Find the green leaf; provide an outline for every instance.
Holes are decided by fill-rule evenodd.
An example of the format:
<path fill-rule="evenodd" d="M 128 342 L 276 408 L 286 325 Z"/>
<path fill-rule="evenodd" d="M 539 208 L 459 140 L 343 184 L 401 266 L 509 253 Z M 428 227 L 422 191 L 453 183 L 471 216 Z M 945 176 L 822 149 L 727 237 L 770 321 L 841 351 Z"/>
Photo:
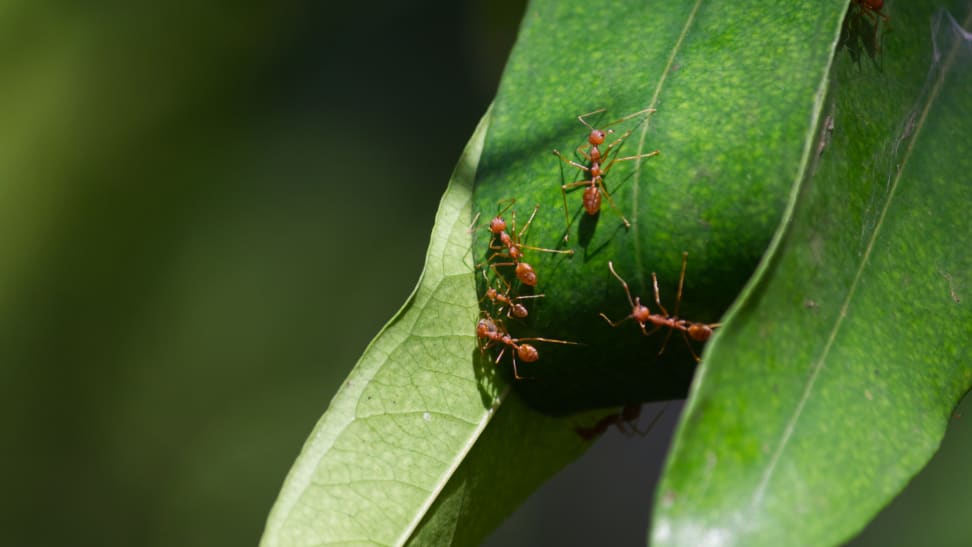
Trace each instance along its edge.
<path fill-rule="evenodd" d="M 423 274 L 412 296 L 378 336 L 373 340 L 313 431 L 291 471 L 272 510 L 262 541 L 263 545 L 314 545 L 328 543 L 403 544 L 492 416 L 498 388 L 488 375 L 473 370 L 474 335 L 477 307 L 469 253 L 470 239 L 468 228 L 472 182 L 489 118 L 487 113 L 466 148 L 439 207 Z"/>
<path fill-rule="evenodd" d="M 774 250 L 711 346 L 688 403 L 658 494 L 652 539 L 656 545 L 829 545 L 846 541 L 901 489 L 937 450 L 953 407 L 971 383 L 972 365 L 969 361 L 972 319 L 967 293 L 972 284 L 972 235 L 967 228 L 972 195 L 968 143 L 972 141 L 972 78 L 969 42 L 957 36 L 947 17 L 929 2 L 884 4 L 894 29 L 879 32 L 879 51 L 852 12 L 831 73 L 832 84 L 813 166 Z M 967 29 L 971 20 L 967 4 L 956 14 Z"/>
<path fill-rule="evenodd" d="M 495 214 L 501 200 L 513 198 L 520 226 L 536 204 L 541 207 L 524 238 L 529 245 L 575 250 L 573 257 L 527 250 L 526 259 L 538 272 L 537 292 L 546 296 L 532 303 L 530 321 L 508 325 L 516 337 L 540 336 L 583 343 L 581 347 L 540 344 L 541 360 L 521 367 L 534 380 L 515 383 L 516 390 L 535 408 L 556 412 L 684 396 L 695 364 L 681 336 L 673 336 L 660 360 L 664 334 L 646 338 L 631 322 L 612 329 L 598 314 L 620 319 L 632 311 L 619 283 L 608 271 L 609 260 L 645 303 L 653 303 L 651 273 L 658 273 L 662 302 L 672 311 L 696 321 L 715 322 L 751 275 L 779 223 L 792 188 L 800 178 L 810 152 L 814 122 L 819 113 L 832 48 L 839 31 L 844 2 L 741 3 L 621 2 L 593 13 L 588 1 L 533 1 L 500 87 L 476 182 L 476 210 L 486 216 Z M 644 121 L 637 118 L 617 125 L 617 134 L 633 130 L 618 154 L 628 156 L 660 150 L 660 156 L 617 164 L 604 179 L 615 203 L 632 224 L 629 231 L 606 200 L 596 218 L 583 213 L 580 189 L 567 194 L 568 209 L 573 221 L 567 245 L 561 242 L 567 228 L 560 185 L 582 179 L 583 173 L 559 161 L 551 152 L 556 147 L 570 156 L 589 134 L 576 116 L 603 107 L 608 111 L 593 123 L 603 123 L 649 107 L 658 110 Z M 681 309 L 674 308 L 683 251 L 690 253 Z M 477 264 L 489 258 L 487 230 L 479 231 L 473 243 Z"/>
<path fill-rule="evenodd" d="M 552 418 L 530 411 L 516 398 L 508 398 L 509 387 L 497 382 L 492 358 L 478 350 L 474 334 L 478 310 L 469 251 L 470 243 L 469 221 L 472 180 L 490 118 L 488 112 L 467 146 L 440 205 L 422 278 L 409 300 L 370 345 L 315 428 L 294 465 L 271 512 L 262 541 L 263 545 L 315 545 L 325 543 L 358 543 L 403 544 L 422 523 L 411 543 L 440 544 L 450 538 L 461 545 L 478 543 L 551 474 L 580 455 L 589 444 L 574 431 L 574 422 Z M 582 423 L 592 423 L 598 415 L 581 415 Z"/>
<path fill-rule="evenodd" d="M 905 490 L 869 524 L 865 530 L 847 545 L 851 547 L 875 547 L 925 545 L 965 545 L 972 536 L 972 520 L 967 518 L 967 509 L 972 503 L 972 492 L 965 481 L 955 479 L 966 476 L 968 469 L 968 456 L 972 451 L 972 423 L 968 418 L 972 412 L 972 398 L 967 395 L 956 409 L 940 449 L 928 465 L 910 482 Z"/>
<path fill-rule="evenodd" d="M 631 311 L 622 289 L 606 267 L 610 260 L 647 304 L 652 302 L 652 273 L 657 271 L 662 298 L 672 311 L 696 321 L 716 321 L 752 273 L 784 215 L 818 151 L 817 132 L 845 3 L 666 3 L 650 6 L 630 0 L 593 13 L 588 2 L 538 0 L 529 7 L 494 107 L 480 158 L 485 123 L 476 134 L 442 203 L 425 272 L 413 299 L 371 346 L 307 443 L 269 519 L 264 544 L 369 543 L 476 543 L 534 487 L 585 448 L 570 422 L 529 411 L 523 404 L 556 413 L 683 395 L 694 372 L 688 345 L 674 339 L 659 359 L 665 336 L 643 337 L 636 325 L 609 326 L 598 314 L 620 318 Z M 473 332 L 477 314 L 475 282 L 483 292 L 486 281 L 473 269 L 491 257 L 486 231 L 466 232 L 474 210 L 488 219 L 511 198 L 521 228 L 536 204 L 540 207 L 524 239 L 530 245 L 575 250 L 573 257 L 527 250 L 540 279 L 528 319 L 504 321 L 513 337 L 542 337 L 577 342 L 580 347 L 539 342 L 540 360 L 521 364 L 520 372 L 532 379 L 512 383 L 522 400 L 511 397 L 497 412 L 506 390 L 493 376 L 493 358 L 479 354 Z M 718 336 L 710 355 L 734 381 L 724 381 L 741 412 L 731 419 L 760 421 L 768 416 L 746 410 L 781 403 L 765 376 L 765 357 L 784 347 L 788 358 L 801 358 L 788 344 L 804 341 L 798 329 L 782 342 L 777 334 L 797 323 L 793 318 L 745 332 L 744 318 L 760 301 L 755 295 Z M 588 135 L 575 116 L 604 107 L 600 123 L 650 107 L 658 112 L 618 124 L 617 132 L 633 131 L 618 153 L 629 156 L 659 149 L 659 157 L 618 164 L 605 179 L 620 213 L 605 205 L 595 218 L 582 213 L 579 189 L 566 196 L 573 225 L 567 232 L 560 185 L 582 179 L 582 174 L 550 154 L 555 147 L 570 154 Z M 859 103 L 834 117 L 849 128 L 852 113 L 864 112 L 868 132 L 895 100 L 870 111 L 871 102 L 887 98 L 882 94 L 847 94 Z M 875 58 L 859 28 L 845 54 L 858 53 L 852 68 L 877 74 L 892 45 Z M 704 444 L 686 451 L 684 476 L 708 472 L 719 444 Z M 877 148 L 865 135 L 849 133 L 847 149 L 860 156 Z M 860 158 L 837 161 L 837 153 L 824 155 L 835 181 Z M 674 303 L 683 251 L 690 256 L 681 308 Z M 682 534 L 682 524 L 663 514 L 667 540 Z M 669 511 L 682 510 L 683 482 L 677 495 L 665 498 Z M 726 501 L 723 491 L 708 491 L 713 505 Z M 730 357 L 733 346 L 749 352 L 742 362 Z M 879 209 L 889 196 L 874 194 L 870 202 Z M 684 431 L 680 447 L 700 440 Z M 949 270 L 949 278 L 962 286 L 962 272 Z M 729 420 L 727 414 L 705 414 L 708 421 Z M 692 403 L 693 425 L 701 422 L 697 403 Z M 798 298 L 797 313 L 808 314 L 803 298 Z M 472 177 L 476 180 L 474 205 L 469 203 Z M 822 223 L 819 234 L 842 228 Z M 511 377 L 508 356 L 499 370 Z M 630 231 L 621 224 L 621 214 L 631 219 Z M 710 397 L 721 391 L 708 380 Z"/>

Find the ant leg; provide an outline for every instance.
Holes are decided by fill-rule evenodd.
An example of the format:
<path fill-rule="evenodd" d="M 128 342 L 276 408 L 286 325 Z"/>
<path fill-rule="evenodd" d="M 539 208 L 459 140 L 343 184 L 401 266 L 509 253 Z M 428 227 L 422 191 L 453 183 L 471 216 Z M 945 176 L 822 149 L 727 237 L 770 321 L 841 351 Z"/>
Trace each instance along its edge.
<path fill-rule="evenodd" d="M 575 254 L 573 249 L 558 250 L 538 247 L 521 244 L 520 243 L 519 247 L 525 249 L 533 250 L 542 252 L 546 252 L 571 255 Z"/>
<path fill-rule="evenodd" d="M 652 277 L 654 293 L 656 303 L 664 316 L 667 317 L 671 317 L 667 310 L 663 306 L 660 301 L 660 294 L 657 279 L 656 273 L 652 271 Z"/>
<path fill-rule="evenodd" d="M 518 264 L 515 262 L 511 262 L 493 263 L 487 262 L 488 266 L 493 269 L 495 275 L 500 278 L 504 278 L 502 274 L 498 269 L 500 267 L 514 267 Z"/>
<path fill-rule="evenodd" d="M 572 222 L 569 213 L 567 202 L 567 185 L 562 185 L 561 188 L 565 217 L 566 230 L 563 239 L 565 243 L 569 241 L 569 233 Z"/>
<path fill-rule="evenodd" d="M 613 261 L 609 261 L 609 269 L 614 277 L 621 283 L 626 293 L 627 298 L 633 310 L 636 306 L 635 302 L 630 293 L 628 285 L 622 277 L 618 274 L 616 272 L 613 266 Z"/>
<path fill-rule="evenodd" d="M 628 130 L 606 146 L 602 154 L 602 158 L 606 158 L 611 151 L 614 147 L 619 145 L 629 137 L 633 131 L 633 128 Z"/>
<path fill-rule="evenodd" d="M 479 228 L 476 228 L 476 224 L 482 213 L 478 212 L 477 212 L 472 221 L 468 229 L 467 228 L 467 233 L 470 234 L 474 233 Z"/>
<path fill-rule="evenodd" d="M 495 360 L 494 363 L 498 365 L 501 359 L 505 352 L 506 348 L 505 345 L 500 351 Z M 515 363 L 515 359 L 514 357 L 514 361 Z"/>
<path fill-rule="evenodd" d="M 511 198 L 507 198 L 496 202 L 499 204 L 506 203 L 508 204 L 497 212 L 496 216 L 501 216 L 505 214 L 510 208 L 514 206 L 516 202 L 516 198 L 515 197 Z"/>
<path fill-rule="evenodd" d="M 621 218 L 626 228 L 630 228 L 631 224 L 616 205 L 613 200 L 610 194 L 607 190 L 602 177 L 596 177 L 595 179 L 600 193 L 607 198 L 609 204 L 612 208 Z"/>
<path fill-rule="evenodd" d="M 643 334 L 646 336 L 650 336 L 659 330 L 662 326 L 661 324 L 653 323 L 654 327 L 654 328 L 649 331 L 645 331 L 644 324 L 641 324 Z"/>
<path fill-rule="evenodd" d="M 538 203 L 534 209 L 530 217 L 518 234 L 516 236 L 517 245 L 522 248 L 544 252 L 573 255 L 574 251 L 573 249 L 561 250 L 557 250 L 526 245 L 519 242 L 533 221 L 540 206 Z M 515 210 L 512 215 L 513 219 L 513 225 L 515 230 Z"/>
<path fill-rule="evenodd" d="M 580 156 L 584 158 L 587 162 L 593 162 L 592 158 L 585 148 L 590 145 L 587 143 L 582 143 L 575 149 L 575 153 Z"/>
<path fill-rule="evenodd" d="M 607 124 L 608 127 L 625 121 L 642 114 L 646 114 L 650 115 L 656 111 L 652 108 L 647 108 L 624 117 Z M 603 155 L 606 156 L 614 147 L 618 145 L 630 136 L 635 128 L 631 128 L 606 147 Z M 647 115 L 644 119 L 647 120 Z"/>
<path fill-rule="evenodd" d="M 511 355 L 513 367 L 514 375 L 515 379 L 520 380 L 524 379 L 524 377 L 520 376 L 518 372 L 518 369 L 516 361 L 516 351 L 514 350 L 515 351 L 511 351 Z"/>
<path fill-rule="evenodd" d="M 531 337 L 529 338 L 519 338 L 515 339 L 515 343 L 534 341 L 538 341 L 550 343 L 557 343 L 567 345 L 585 345 L 578 342 L 550 339 L 539 337 Z"/>
<path fill-rule="evenodd" d="M 597 114 L 606 112 L 607 108 L 601 108 L 578 116 L 578 121 L 590 129 L 594 130 L 593 126 L 587 122 L 584 118 Z"/>
<path fill-rule="evenodd" d="M 697 363 L 701 361 L 700 357 L 694 350 L 690 341 L 689 337 L 685 331 L 682 331 L 682 335 L 688 347 L 690 352 Z"/>
<path fill-rule="evenodd" d="M 537 204 L 531 214 L 529 218 L 517 235 L 517 243 L 521 239 L 533 221 L 538 210 L 541 205 Z M 516 220 L 516 215 L 514 210 L 512 214 L 513 231 L 515 232 Z"/>
<path fill-rule="evenodd" d="M 568 159 L 558 150 L 554 148 L 553 153 L 564 162 L 574 167 L 582 170 L 586 172 L 590 172 L 590 168 L 574 161 Z"/>
<path fill-rule="evenodd" d="M 658 356 L 661 356 L 666 348 L 672 332 L 673 332 L 673 329 L 669 329 L 666 335 L 660 350 L 659 349 Z M 690 350 L 691 352 L 691 348 L 690 346 Z M 693 354 L 694 356 L 694 351 Z"/>
<path fill-rule="evenodd" d="M 647 114 L 649 115 L 657 111 L 653 108 L 650 107 L 630 114 L 606 124 L 603 126 L 608 127 L 613 126 L 617 124 L 638 116 L 642 114 Z"/>
<path fill-rule="evenodd" d="M 604 313 L 598 314 L 612 327 L 616 327 L 633 318 L 630 315 L 616 322 L 611 321 Z M 642 325 L 642 329 L 644 328 Z"/>
<path fill-rule="evenodd" d="M 491 261 L 497 258 L 508 258 L 512 260 L 512 258 L 508 253 L 503 250 L 494 253 L 487 258 L 486 262 L 476 266 L 482 266 L 486 264 L 491 264 Z M 512 262 L 508 263 L 503 263 L 498 265 L 510 265 L 515 266 L 517 262 Z"/>
<path fill-rule="evenodd" d="M 602 174 L 605 175 L 609 172 L 612 166 L 616 163 L 624 161 L 628 161 L 647 158 L 655 156 L 660 154 L 659 150 L 655 150 L 655 151 L 648 153 L 641 154 L 619 158 L 615 158 L 610 161 L 602 170 Z"/>

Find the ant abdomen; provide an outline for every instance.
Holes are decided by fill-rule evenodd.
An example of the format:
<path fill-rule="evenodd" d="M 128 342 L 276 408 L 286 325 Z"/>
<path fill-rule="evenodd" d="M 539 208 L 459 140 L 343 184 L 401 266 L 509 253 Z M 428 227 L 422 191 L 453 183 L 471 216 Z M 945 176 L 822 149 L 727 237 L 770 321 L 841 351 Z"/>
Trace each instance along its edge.
<path fill-rule="evenodd" d="M 583 195 L 583 205 L 587 213 L 592 216 L 599 213 L 601 205 L 601 197 L 598 189 L 595 185 L 594 187 L 590 187 L 584 190 Z"/>
<path fill-rule="evenodd" d="M 518 279 L 524 284 L 533 287 L 537 285 L 537 276 L 533 268 L 528 263 L 522 262 L 518 262 L 515 268 L 515 272 Z"/>
<path fill-rule="evenodd" d="M 690 338 L 696 341 L 703 342 L 708 340 L 714 332 L 708 325 L 700 324 L 693 324 L 689 326 L 687 331 Z"/>
<path fill-rule="evenodd" d="M 539 358 L 539 354 L 537 350 L 532 345 L 528 344 L 520 344 L 517 350 L 517 354 L 520 359 L 524 362 L 536 362 Z"/>

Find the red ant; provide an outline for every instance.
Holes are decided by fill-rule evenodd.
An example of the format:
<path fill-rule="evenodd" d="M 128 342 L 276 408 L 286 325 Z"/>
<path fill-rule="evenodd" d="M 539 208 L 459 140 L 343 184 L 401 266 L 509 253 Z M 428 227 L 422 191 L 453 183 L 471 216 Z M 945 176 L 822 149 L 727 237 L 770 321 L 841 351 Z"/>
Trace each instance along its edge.
<path fill-rule="evenodd" d="M 656 273 L 652 272 L 652 277 L 655 301 L 662 314 L 652 314 L 648 307 L 641 304 L 639 296 L 632 299 L 628 285 L 613 267 L 613 263 L 609 261 L 609 268 L 611 272 L 621 283 L 625 291 L 632 310 L 631 314 L 616 322 L 612 322 L 604 313 L 600 314 L 612 327 L 616 327 L 630 319 L 634 319 L 639 325 L 643 334 L 649 336 L 664 326 L 670 329 L 662 345 L 659 355 L 663 353 L 672 331 L 676 330 L 680 331 L 696 361 L 700 360 L 689 342 L 689 338 L 699 342 L 707 341 L 713 333 L 713 329 L 720 327 L 720 323 L 705 324 L 681 319 L 677 317 L 685 277 L 688 253 L 684 252 L 675 308 L 675 315 L 670 315 L 661 303 Z M 654 326 L 649 332 L 646 328 L 646 323 L 650 323 Z"/>
<path fill-rule="evenodd" d="M 497 258 L 508 258 L 509 262 L 494 262 L 490 264 L 494 269 L 505 266 L 513 266 L 517 277 L 522 283 L 531 287 L 537 285 L 537 274 L 531 265 L 523 261 L 523 248 L 537 251 L 573 255 L 573 249 L 557 250 L 526 245 L 521 243 L 522 238 L 532 222 L 539 208 L 539 203 L 534 209 L 529 219 L 517 234 L 516 229 L 516 216 L 515 209 L 512 213 L 512 234 L 506 231 L 507 225 L 502 216 L 516 201 L 510 199 L 510 204 L 501 210 L 489 223 L 489 229 L 494 238 L 490 243 L 489 248 L 495 252 L 487 258 L 487 264 Z M 495 244 L 496 239 L 500 240 L 499 245 Z"/>
<path fill-rule="evenodd" d="M 579 343 L 538 337 L 514 339 L 505 329 L 500 321 L 494 320 L 488 315 L 478 321 L 476 331 L 477 337 L 484 341 L 480 348 L 482 352 L 494 345 L 500 344 L 504 346 L 500 351 L 494 363 L 498 364 L 507 348 L 512 349 L 511 354 L 515 379 L 524 379 L 518 372 L 516 360 L 518 356 L 523 362 L 531 363 L 539 360 L 539 353 L 535 347 L 522 342 L 535 341 L 575 345 Z"/>
<path fill-rule="evenodd" d="M 595 128 L 584 119 L 586 117 L 606 111 L 604 108 L 578 116 L 578 121 L 590 129 L 587 143 L 591 146 L 587 151 L 583 150 L 584 145 L 579 145 L 576 152 L 588 162 L 589 166 L 565 158 L 559 150 L 554 149 L 553 153 L 564 162 L 587 173 L 591 179 L 564 184 L 561 187 L 568 233 L 571 223 L 567 202 L 567 191 L 582 186 L 587 186 L 583 193 L 583 205 L 588 215 L 592 216 L 599 213 L 601 204 L 601 195 L 606 197 L 610 205 L 620 216 L 626 228 L 630 228 L 630 222 L 617 207 L 603 182 L 603 178 L 615 163 L 645 158 L 658 155 L 659 151 L 620 158 L 611 159 L 602 169 L 602 160 L 606 160 L 612 149 L 629 137 L 634 128 L 630 129 L 613 142 L 607 145 L 602 154 L 600 147 L 605 141 L 608 135 L 614 133 L 613 129 L 604 130 Z M 649 115 L 656 111 L 650 107 L 606 124 L 606 128 L 643 114 Z M 567 241 L 569 235 L 565 234 L 564 240 Z"/>
<path fill-rule="evenodd" d="M 503 282 L 506 286 L 505 292 L 501 293 L 495 288 L 490 286 L 486 291 L 480 301 L 488 299 L 495 304 L 502 304 L 496 309 L 496 313 L 502 313 L 503 306 L 508 306 L 506 313 L 506 318 L 515 317 L 521 319 L 528 317 L 528 311 L 526 307 L 517 301 L 526 299 L 539 298 L 544 297 L 544 294 L 524 295 L 510 297 L 511 286 L 502 276 L 496 277 Z M 489 280 L 484 269 L 481 271 L 488 284 Z"/>
<path fill-rule="evenodd" d="M 624 436 L 645 435 L 652 430 L 667 409 L 667 403 L 652 419 L 648 427 L 642 429 L 637 426 L 642 410 L 642 403 L 625 405 L 616 413 L 608 415 L 600 419 L 595 425 L 588 427 L 579 426 L 575 427 L 575 432 L 585 440 L 591 440 L 606 432 L 614 424 Z"/>

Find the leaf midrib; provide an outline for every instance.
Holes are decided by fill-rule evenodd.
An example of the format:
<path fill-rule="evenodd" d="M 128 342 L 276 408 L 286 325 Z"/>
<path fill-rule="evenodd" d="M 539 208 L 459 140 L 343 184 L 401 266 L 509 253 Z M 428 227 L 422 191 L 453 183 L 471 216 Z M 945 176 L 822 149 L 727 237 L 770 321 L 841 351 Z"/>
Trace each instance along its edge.
<path fill-rule="evenodd" d="M 638 211 L 641 168 L 642 162 L 636 162 L 634 173 L 630 216 L 632 220 L 632 232 L 633 250 L 635 259 L 636 271 L 639 281 L 643 286 L 645 281 L 641 247 L 641 239 L 639 235 Z M 702 3 L 702 0 L 696 0 L 677 40 L 673 47 L 651 99 L 649 103 L 649 108 L 655 108 L 660 94 L 670 72 L 675 59 Z M 648 130 L 651 123 L 650 115 L 642 126 L 637 148 L 637 154 L 643 154 Z"/>

